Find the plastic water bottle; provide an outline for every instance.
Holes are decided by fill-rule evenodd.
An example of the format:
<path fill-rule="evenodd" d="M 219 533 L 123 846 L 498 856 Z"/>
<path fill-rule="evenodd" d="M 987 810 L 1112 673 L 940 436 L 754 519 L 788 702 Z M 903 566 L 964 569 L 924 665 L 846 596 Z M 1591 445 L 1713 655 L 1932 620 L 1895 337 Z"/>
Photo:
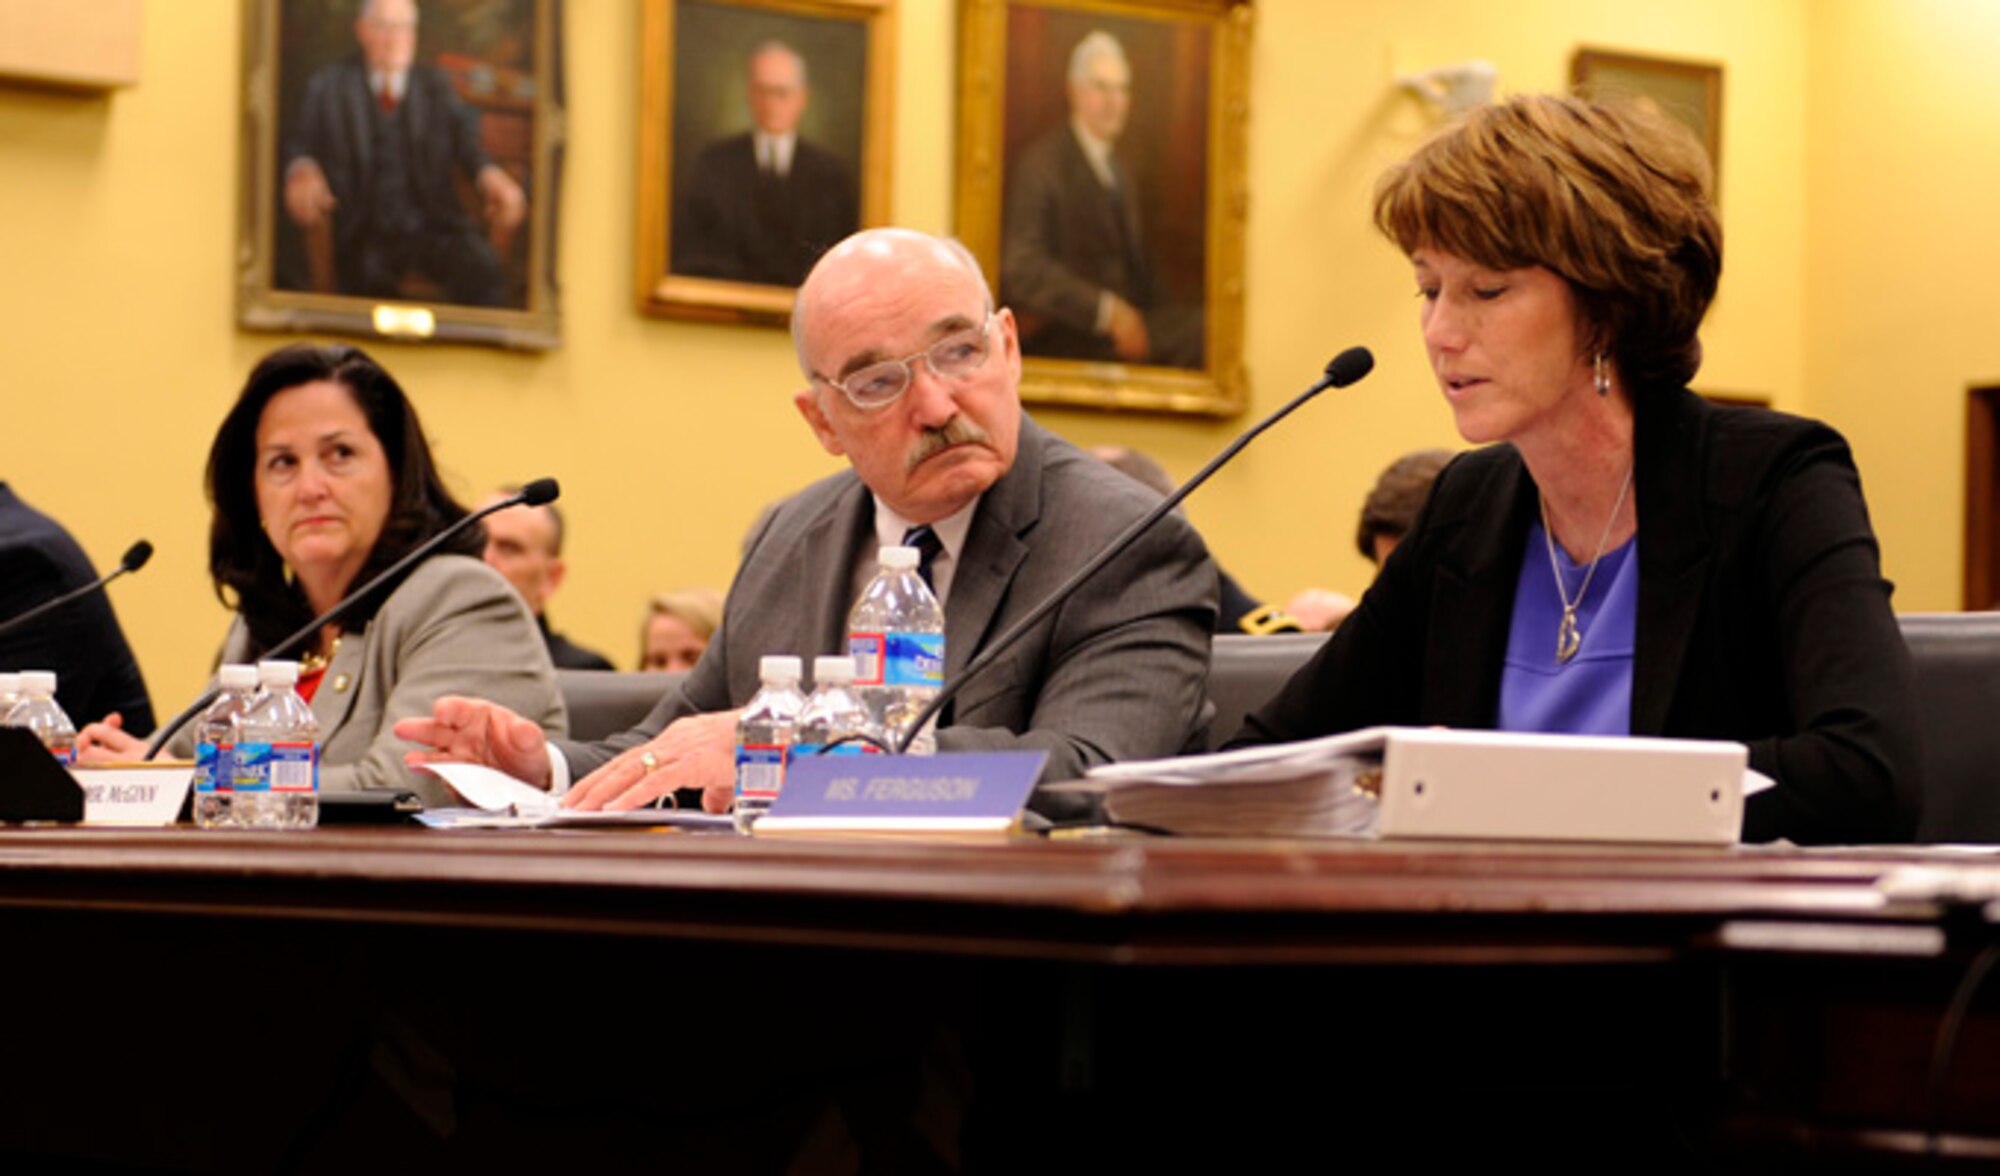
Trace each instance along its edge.
<path fill-rule="evenodd" d="M 879 731 L 852 685 L 857 669 L 854 659 L 843 656 L 819 656 L 814 660 L 814 689 L 800 713 L 789 761 L 795 763 L 806 757 L 821 754 L 821 749 L 849 735 L 860 734 L 879 738 Z M 862 755 L 876 749 L 860 740 L 843 744 L 824 753 L 831 755 Z"/>
<path fill-rule="evenodd" d="M 761 690 L 748 702 L 739 719 L 736 732 L 734 821 L 739 831 L 747 833 L 776 799 L 782 787 L 787 757 L 794 741 L 796 725 L 806 701 L 800 691 L 801 661 L 797 656 L 766 655 L 760 659 Z"/>
<path fill-rule="evenodd" d="M 241 734 L 236 749 L 232 803 L 233 822 L 242 827 L 295 829 L 316 827 L 318 814 L 317 747 L 318 726 L 308 703 L 295 691 L 300 667 L 292 661 L 262 661 L 256 666 L 259 691 L 241 720 Z"/>
<path fill-rule="evenodd" d="M 13 708 L 21 701 L 20 674 L 13 672 L 0 673 L 0 726 L 10 725 L 8 719 Z"/>
<path fill-rule="evenodd" d="M 856 687 L 874 723 L 892 744 L 901 740 L 915 718 L 942 689 L 945 658 L 944 618 L 942 608 L 917 571 L 920 555 L 915 547 L 883 546 L 878 552 L 878 572 L 862 592 L 849 616 L 849 651 L 857 661 Z M 935 750 L 934 720 L 908 745 L 911 754 L 932 754 Z"/>
<path fill-rule="evenodd" d="M 30 670 L 19 674 L 22 698 L 8 714 L 8 725 L 31 730 L 62 765 L 69 766 L 75 762 L 76 728 L 56 700 L 57 675 L 52 671 Z"/>
<path fill-rule="evenodd" d="M 251 706 L 258 684 L 256 666 L 226 663 L 219 672 L 220 693 L 198 719 L 195 727 L 196 761 L 192 784 L 194 796 L 192 810 L 194 824 L 201 828 L 225 827 L 232 823 L 231 803 L 235 778 L 236 747 L 240 740 L 242 719 Z"/>

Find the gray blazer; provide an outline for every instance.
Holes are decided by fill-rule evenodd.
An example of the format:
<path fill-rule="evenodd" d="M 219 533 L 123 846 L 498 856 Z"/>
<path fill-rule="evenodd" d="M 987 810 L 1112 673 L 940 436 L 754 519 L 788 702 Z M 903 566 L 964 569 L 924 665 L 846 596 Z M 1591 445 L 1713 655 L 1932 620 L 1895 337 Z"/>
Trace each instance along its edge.
<path fill-rule="evenodd" d="M 1043 780 L 1070 780 L 1097 763 L 1174 754 L 1190 746 L 1205 721 L 1205 683 L 1219 578 L 1201 540 L 1179 515 L 1170 515 L 964 689 L 939 724 L 940 751 L 1044 749 L 1050 753 Z M 843 650 L 854 570 L 874 540 L 872 495 L 851 470 L 812 485 L 781 505 L 751 542 L 725 605 L 725 619 L 698 665 L 638 727 L 599 743 L 560 745 L 578 777 L 686 715 L 742 706 L 758 688 L 758 660 L 764 654 L 812 655 Z M 953 674 L 1159 498 L 1024 417 L 1015 465 L 981 499 L 969 531 L 946 611 L 947 677 Z"/>
<path fill-rule="evenodd" d="M 405 769 L 402 756 L 411 746 L 394 738 L 392 725 L 401 718 L 429 716 L 436 697 L 449 693 L 488 699 L 536 721 L 553 736 L 566 734 L 566 716 L 541 632 L 525 604 L 505 580 L 480 560 L 458 555 L 436 555 L 420 563 L 390 595 L 361 634 L 346 633 L 313 698 L 312 707 L 321 729 L 320 787 L 323 793 L 402 788 L 418 793 L 426 805 L 458 804 L 435 776 Z M 222 661 L 246 660 L 248 631 L 238 619 L 225 640 Z M 175 754 L 192 754 L 190 727 L 174 740 Z"/>

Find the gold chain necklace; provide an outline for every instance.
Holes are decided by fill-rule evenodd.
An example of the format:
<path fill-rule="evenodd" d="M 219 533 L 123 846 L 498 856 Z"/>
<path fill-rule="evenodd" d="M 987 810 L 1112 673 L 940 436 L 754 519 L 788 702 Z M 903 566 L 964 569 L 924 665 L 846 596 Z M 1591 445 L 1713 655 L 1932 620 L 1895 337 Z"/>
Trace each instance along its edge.
<path fill-rule="evenodd" d="M 1581 631 L 1576 619 L 1578 609 L 1583 601 L 1605 550 L 1607 541 L 1633 482 L 1633 466 L 1629 466 L 1620 490 L 1575 598 L 1568 596 L 1553 537 L 1553 529 L 1548 516 L 1545 495 L 1537 495 L 1551 567 L 1562 608 L 1562 615 L 1556 639 L 1556 655 L 1558 664 L 1567 664 L 1579 651 L 1581 640 Z"/>

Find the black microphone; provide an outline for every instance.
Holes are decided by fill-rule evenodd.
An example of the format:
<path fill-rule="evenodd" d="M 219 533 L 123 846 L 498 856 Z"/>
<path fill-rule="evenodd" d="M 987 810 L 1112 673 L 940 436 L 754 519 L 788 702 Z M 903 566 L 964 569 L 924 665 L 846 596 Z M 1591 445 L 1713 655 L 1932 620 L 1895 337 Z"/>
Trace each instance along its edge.
<path fill-rule="evenodd" d="M 338 619 L 383 585 L 391 582 L 453 538 L 491 514 L 520 505 L 540 506 L 556 499 L 560 494 L 559 484 L 554 478 L 542 478 L 528 483 L 518 492 L 469 514 L 440 531 L 300 629 L 260 655 L 260 660 L 276 660 L 297 649 L 326 625 Z M 157 731 L 147 745 L 142 759 L 151 759 L 179 729 L 209 705 L 220 691 L 211 688 Z"/>
<path fill-rule="evenodd" d="M 0 637 L 8 634 L 40 616 L 89 594 L 103 589 L 108 583 L 122 575 L 137 571 L 147 563 L 153 554 L 151 543 L 142 539 L 133 544 L 125 553 L 116 568 L 91 583 L 65 593 L 7 621 L 0 624 Z"/>
<path fill-rule="evenodd" d="M 916 717 L 895 743 L 895 753 L 904 754 L 917 733 L 943 709 L 963 687 L 1063 602 L 1090 577 L 1132 545 L 1144 533 L 1261 434 L 1326 389 L 1353 385 L 1372 371 L 1375 362 L 1371 352 L 1362 346 L 1343 350 L 1326 365 L 1322 378 L 1236 439 L 1192 477 L 1114 539 L 1105 548 L 996 639 L 960 671 Z"/>

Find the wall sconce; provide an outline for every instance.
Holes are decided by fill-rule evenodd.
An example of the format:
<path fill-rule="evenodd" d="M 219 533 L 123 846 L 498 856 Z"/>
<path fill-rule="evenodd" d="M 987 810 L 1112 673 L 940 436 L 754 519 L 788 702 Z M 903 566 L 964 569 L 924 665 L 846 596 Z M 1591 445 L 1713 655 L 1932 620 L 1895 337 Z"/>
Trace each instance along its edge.
<path fill-rule="evenodd" d="M 1474 60 L 1454 65 L 1443 66 L 1417 74 L 1402 75 L 1397 80 L 1401 86 L 1455 116 L 1492 101 L 1497 83 L 1497 69 L 1490 61 Z"/>

